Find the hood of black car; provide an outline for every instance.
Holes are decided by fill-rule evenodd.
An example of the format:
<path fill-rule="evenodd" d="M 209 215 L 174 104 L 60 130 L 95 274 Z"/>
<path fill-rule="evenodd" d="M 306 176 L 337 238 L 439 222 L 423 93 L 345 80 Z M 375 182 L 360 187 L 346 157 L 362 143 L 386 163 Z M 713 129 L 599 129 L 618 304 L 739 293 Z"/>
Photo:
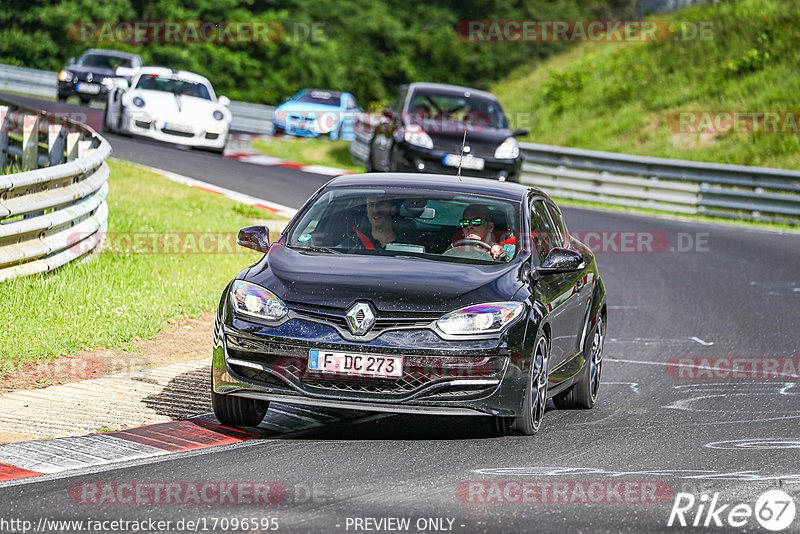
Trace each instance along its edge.
<path fill-rule="evenodd" d="M 513 134 L 509 128 L 494 129 L 492 128 L 463 126 L 435 123 L 426 123 L 420 122 L 419 124 L 432 139 L 435 149 L 457 154 L 460 153 L 462 141 L 464 137 L 464 132 L 466 128 L 466 146 L 470 147 L 469 154 L 493 157 L 495 151 L 502 142 Z"/>
<path fill-rule="evenodd" d="M 77 76 L 79 80 L 86 80 L 86 77 L 90 72 L 93 76 L 93 83 L 100 83 L 104 77 L 115 77 L 116 75 L 115 70 L 111 69 L 96 67 L 86 67 L 74 65 L 71 65 L 65 68 Z"/>
<path fill-rule="evenodd" d="M 482 265 L 381 256 L 346 254 L 307 253 L 284 247 L 281 243 L 275 243 L 266 259 L 249 271 L 245 279 L 272 291 L 288 304 L 295 303 L 335 307 L 345 309 L 358 300 L 371 301 L 380 312 L 446 312 L 475 303 L 510 300 L 520 286 L 519 276 L 520 264 Z"/>

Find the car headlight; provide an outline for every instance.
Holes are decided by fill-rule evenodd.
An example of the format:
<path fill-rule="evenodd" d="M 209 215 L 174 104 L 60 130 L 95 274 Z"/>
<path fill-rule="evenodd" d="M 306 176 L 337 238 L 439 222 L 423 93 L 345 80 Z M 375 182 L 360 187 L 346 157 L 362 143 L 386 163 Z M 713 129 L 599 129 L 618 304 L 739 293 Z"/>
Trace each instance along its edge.
<path fill-rule="evenodd" d="M 65 70 L 61 70 L 58 75 L 58 79 L 59 81 L 68 82 L 72 81 L 74 75 L 70 72 Z"/>
<path fill-rule="evenodd" d="M 137 96 L 132 99 L 132 103 L 137 107 L 141 107 L 140 108 L 145 106 L 145 102 L 142 98 Z"/>
<path fill-rule="evenodd" d="M 429 149 L 433 149 L 433 142 L 429 135 L 418 125 L 411 124 L 404 129 L 403 137 L 406 142 L 413 145 Z"/>
<path fill-rule="evenodd" d="M 224 116 L 224 114 L 219 110 L 215 110 L 213 113 L 213 118 L 219 121 L 223 120 Z"/>
<path fill-rule="evenodd" d="M 287 315 L 288 309 L 286 305 L 275 295 L 270 291 L 260 286 L 244 281 L 238 280 L 234 282 L 231 291 L 231 301 L 234 308 L 238 313 L 254 317 L 273 321 L 278 320 Z"/>
<path fill-rule="evenodd" d="M 520 302 L 493 302 L 469 306 L 449 313 L 440 318 L 436 324 L 445 334 L 454 335 L 460 335 L 481 334 L 499 332 L 507 326 L 523 313 L 524 305 Z"/>
<path fill-rule="evenodd" d="M 495 151 L 494 157 L 497 159 L 516 159 L 519 155 L 519 148 L 518 141 L 513 137 L 509 137 L 502 142 Z"/>
<path fill-rule="evenodd" d="M 275 116 L 274 118 L 281 121 L 285 120 L 286 116 L 286 111 L 284 110 L 279 110 L 275 112 Z"/>

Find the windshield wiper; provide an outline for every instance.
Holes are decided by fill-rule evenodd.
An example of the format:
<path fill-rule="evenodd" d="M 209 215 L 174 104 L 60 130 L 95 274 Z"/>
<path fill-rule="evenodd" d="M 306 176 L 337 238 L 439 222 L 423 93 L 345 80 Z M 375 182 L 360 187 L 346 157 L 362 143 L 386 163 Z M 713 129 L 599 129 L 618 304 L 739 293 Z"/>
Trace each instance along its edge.
<path fill-rule="evenodd" d="M 306 246 L 288 245 L 289 248 L 297 250 L 322 253 L 340 254 L 344 253 L 342 251 L 327 247 L 313 246 Z"/>

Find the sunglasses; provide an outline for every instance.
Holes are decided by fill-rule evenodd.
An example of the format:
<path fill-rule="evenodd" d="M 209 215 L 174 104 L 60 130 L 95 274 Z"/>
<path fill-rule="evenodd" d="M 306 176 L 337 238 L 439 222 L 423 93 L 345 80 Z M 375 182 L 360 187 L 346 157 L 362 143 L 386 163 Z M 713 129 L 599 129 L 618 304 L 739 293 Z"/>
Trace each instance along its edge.
<path fill-rule="evenodd" d="M 460 225 L 462 228 L 470 225 L 475 226 L 481 226 L 483 222 L 483 218 L 474 218 L 470 219 L 461 219 L 460 221 Z"/>

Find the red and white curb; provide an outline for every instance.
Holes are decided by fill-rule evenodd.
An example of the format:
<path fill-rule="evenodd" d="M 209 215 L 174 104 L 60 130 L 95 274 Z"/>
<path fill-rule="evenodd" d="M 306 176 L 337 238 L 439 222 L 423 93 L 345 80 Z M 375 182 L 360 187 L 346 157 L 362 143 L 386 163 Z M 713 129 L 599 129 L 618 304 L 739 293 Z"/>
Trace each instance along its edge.
<path fill-rule="evenodd" d="M 354 172 L 344 169 L 319 165 L 306 165 L 263 154 L 253 153 L 226 153 L 224 157 L 243 162 L 265 166 L 273 166 L 296 169 L 302 172 L 331 176 L 338 176 L 344 174 L 355 174 Z"/>
<path fill-rule="evenodd" d="M 297 209 L 241 193 L 179 174 L 149 166 L 136 163 L 131 163 L 140 167 L 162 176 L 172 181 L 207 192 L 222 195 L 232 200 L 266 210 L 282 217 L 291 218 L 297 213 Z"/>

